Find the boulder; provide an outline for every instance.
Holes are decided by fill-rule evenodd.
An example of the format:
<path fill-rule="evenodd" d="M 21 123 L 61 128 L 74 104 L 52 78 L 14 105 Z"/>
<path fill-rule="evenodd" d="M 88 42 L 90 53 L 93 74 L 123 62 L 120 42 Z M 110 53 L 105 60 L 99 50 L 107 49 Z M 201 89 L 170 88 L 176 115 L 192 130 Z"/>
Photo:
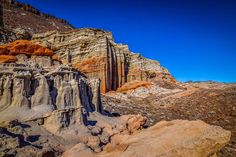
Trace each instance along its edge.
<path fill-rule="evenodd" d="M 200 120 L 196 121 L 178 120 L 172 121 L 162 121 L 151 127 L 139 133 L 128 136 L 121 137 L 119 145 L 115 145 L 113 151 L 109 150 L 108 152 L 104 151 L 104 154 L 98 155 L 106 157 L 109 156 L 123 156 L 136 156 L 145 157 L 143 156 L 153 157 L 157 156 L 164 157 L 172 157 L 176 156 L 183 157 L 208 157 L 213 155 L 223 147 L 230 139 L 231 133 L 228 131 L 222 129 L 221 127 L 209 125 Z M 120 146 L 127 146 L 126 150 L 120 150 Z"/>

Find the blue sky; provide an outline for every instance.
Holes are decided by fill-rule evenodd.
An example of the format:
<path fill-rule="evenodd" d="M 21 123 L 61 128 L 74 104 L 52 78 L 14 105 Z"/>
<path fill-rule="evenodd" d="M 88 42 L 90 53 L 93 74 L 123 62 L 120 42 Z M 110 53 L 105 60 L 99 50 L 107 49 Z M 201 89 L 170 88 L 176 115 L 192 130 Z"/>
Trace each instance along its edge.
<path fill-rule="evenodd" d="M 19 0 L 32 5 L 42 11 L 65 19 L 77 28 L 88 27 L 100 28 L 112 32 L 116 42 L 124 43 L 129 45 L 131 51 L 140 53 L 145 57 L 157 60 L 172 73 L 172 75 L 181 81 L 186 81 L 191 80 L 196 81 L 211 80 L 225 82 L 236 82 L 236 0 L 82 0 L 48 0 L 44 1 L 40 0 Z"/>

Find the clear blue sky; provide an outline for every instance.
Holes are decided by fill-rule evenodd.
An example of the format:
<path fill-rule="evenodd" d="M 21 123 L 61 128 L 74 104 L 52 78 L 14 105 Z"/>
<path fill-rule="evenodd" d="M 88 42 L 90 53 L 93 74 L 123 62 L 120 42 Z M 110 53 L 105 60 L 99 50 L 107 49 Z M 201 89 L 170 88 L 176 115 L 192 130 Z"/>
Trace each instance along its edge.
<path fill-rule="evenodd" d="M 117 42 L 128 44 L 132 51 L 141 53 L 145 57 L 157 60 L 171 72 L 174 77 L 181 81 L 194 80 L 210 80 L 228 82 L 236 82 L 236 0 L 59 0 L 20 0 L 36 7 L 42 11 L 65 19 L 77 28 L 86 27 L 103 28 L 101 29 L 112 31 L 114 37 Z"/>

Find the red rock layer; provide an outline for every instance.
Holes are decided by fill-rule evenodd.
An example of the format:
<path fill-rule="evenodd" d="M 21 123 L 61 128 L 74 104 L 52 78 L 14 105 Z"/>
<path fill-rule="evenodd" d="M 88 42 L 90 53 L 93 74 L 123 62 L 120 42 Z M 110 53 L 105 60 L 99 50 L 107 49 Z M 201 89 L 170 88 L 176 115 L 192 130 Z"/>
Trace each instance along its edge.
<path fill-rule="evenodd" d="M 10 55 L 0 55 L 0 63 L 10 63 L 18 61 L 16 60 L 18 59 L 14 56 Z"/>
<path fill-rule="evenodd" d="M 136 80 L 137 81 L 134 81 L 126 83 L 121 87 L 116 90 L 119 92 L 127 92 L 127 91 L 136 89 L 140 87 L 144 87 L 148 88 L 148 87 L 152 86 L 152 83 L 144 81 L 140 81 Z"/>
<path fill-rule="evenodd" d="M 40 45 L 39 45 L 27 40 L 18 40 L 11 43 L 3 45 L 0 46 L 0 55 L 18 55 L 20 54 L 31 55 L 50 56 L 52 56 L 54 55 L 53 51 Z"/>
<path fill-rule="evenodd" d="M 107 81 L 106 72 L 106 59 L 105 57 L 97 56 L 92 56 L 94 57 L 83 59 L 82 59 L 78 62 L 73 65 L 74 68 L 77 69 L 85 74 L 86 74 L 87 77 L 92 78 L 100 78 L 101 82 L 101 92 L 104 93 L 108 90 L 107 89 L 106 83 Z"/>
<path fill-rule="evenodd" d="M 55 53 L 52 57 L 53 60 L 61 62 L 61 61 L 60 57 L 56 54 Z"/>

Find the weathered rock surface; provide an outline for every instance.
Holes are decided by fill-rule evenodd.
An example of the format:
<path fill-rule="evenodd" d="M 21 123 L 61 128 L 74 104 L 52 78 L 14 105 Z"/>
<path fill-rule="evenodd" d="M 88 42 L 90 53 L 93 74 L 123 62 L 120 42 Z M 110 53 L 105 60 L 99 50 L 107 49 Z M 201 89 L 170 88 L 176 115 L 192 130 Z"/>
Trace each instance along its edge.
<path fill-rule="evenodd" d="M 39 43 L 50 48 L 55 51 L 61 59 L 64 64 L 71 64 L 75 68 L 86 74 L 85 75 L 89 78 L 99 78 L 101 81 L 101 92 L 104 93 L 108 91 L 115 90 L 120 87 L 127 82 L 136 81 L 134 80 L 145 81 L 151 81 L 165 87 L 172 88 L 176 86 L 176 81 L 170 74 L 167 69 L 161 66 L 159 62 L 152 60 L 144 58 L 141 55 L 133 53 L 130 51 L 127 45 L 117 44 L 115 43 L 111 33 L 102 30 L 96 29 L 80 29 L 69 32 L 60 33 L 55 31 L 40 34 L 36 34 L 32 37 L 34 41 Z"/>
<path fill-rule="evenodd" d="M 174 156 L 183 157 L 207 157 L 212 156 L 228 142 L 230 138 L 230 132 L 226 131 L 219 127 L 209 125 L 201 121 L 186 121 L 177 120 L 169 122 L 165 121 L 160 122 L 153 126 L 147 129 L 135 134 L 131 135 L 126 135 L 118 134 L 112 137 L 111 143 L 105 147 L 103 152 L 94 155 L 85 147 L 80 144 L 77 145 L 70 150 L 66 151 L 63 155 L 64 157 L 71 156 L 69 157 L 82 155 L 85 157 L 90 156 L 113 157 L 113 156 L 120 157 L 128 157 L 132 156 L 145 157 L 154 157 L 158 156 L 162 157 L 176 157 Z"/>

